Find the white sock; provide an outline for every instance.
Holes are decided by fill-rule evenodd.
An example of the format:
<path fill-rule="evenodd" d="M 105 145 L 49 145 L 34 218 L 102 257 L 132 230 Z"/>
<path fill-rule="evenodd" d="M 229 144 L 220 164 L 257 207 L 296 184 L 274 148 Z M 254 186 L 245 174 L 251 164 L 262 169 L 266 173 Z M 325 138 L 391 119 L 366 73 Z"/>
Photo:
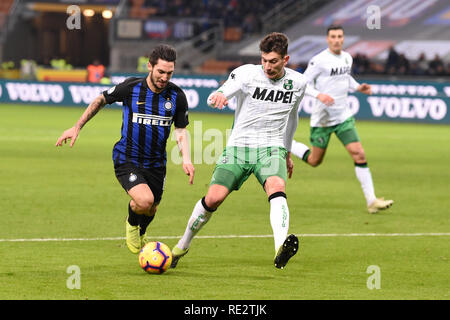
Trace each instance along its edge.
<path fill-rule="evenodd" d="M 307 151 L 310 150 L 309 147 L 302 143 L 301 143 L 294 140 L 293 139 L 291 149 L 291 153 L 298 157 L 298 158 L 303 159 L 304 156 Z"/>
<path fill-rule="evenodd" d="M 370 170 L 368 167 L 361 167 L 355 166 L 355 170 L 356 176 L 359 181 L 361 185 L 362 190 L 366 199 L 366 201 L 368 205 L 373 202 L 376 198 L 374 189 L 373 182 Z"/>
<path fill-rule="evenodd" d="M 276 253 L 281 245 L 283 244 L 287 236 L 289 227 L 289 210 L 287 204 L 286 198 L 282 196 L 278 196 L 270 200 L 270 220 L 274 236 L 275 252 Z"/>
<path fill-rule="evenodd" d="M 209 220 L 212 214 L 212 212 L 207 211 L 204 207 L 200 199 L 196 204 L 189 220 L 184 234 L 177 244 L 177 247 L 184 250 L 190 247 L 192 241 L 194 237 L 198 232 Z"/>

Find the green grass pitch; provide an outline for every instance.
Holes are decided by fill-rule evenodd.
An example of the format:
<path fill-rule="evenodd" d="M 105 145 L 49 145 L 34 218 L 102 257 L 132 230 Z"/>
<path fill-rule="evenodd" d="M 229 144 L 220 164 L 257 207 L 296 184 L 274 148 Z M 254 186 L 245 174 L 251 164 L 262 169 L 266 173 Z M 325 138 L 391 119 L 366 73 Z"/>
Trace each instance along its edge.
<path fill-rule="evenodd" d="M 356 121 L 373 177 L 377 195 L 395 199 L 395 205 L 385 213 L 373 215 L 367 213 L 363 195 L 355 175 L 352 161 L 338 140 L 333 136 L 324 162 L 319 168 L 311 168 L 296 158 L 293 178 L 288 181 L 287 191 L 290 214 L 290 232 L 300 235 L 300 251 L 282 271 L 273 267 L 274 252 L 267 197 L 255 178 L 251 177 L 238 192 L 232 193 L 194 241 L 189 254 L 181 260 L 177 268 L 162 275 L 148 275 L 140 269 L 136 256 L 129 252 L 123 241 L 128 197 L 115 179 L 111 157 L 113 144 L 120 138 L 121 110 L 105 108 L 85 126 L 74 148 L 53 146 L 60 134 L 75 123 L 85 109 L 18 105 L 0 105 L 0 299 L 130 299 L 167 300 L 266 299 L 277 300 L 328 299 L 449 299 L 450 286 L 449 259 L 450 237 L 450 171 L 448 167 L 450 156 L 450 126 Z M 209 162 L 197 163 L 194 185 L 190 185 L 180 166 L 169 160 L 165 192 L 157 216 L 148 229 L 151 239 L 161 241 L 172 247 L 183 233 L 193 206 L 207 191 L 213 167 Z M 233 119 L 230 114 L 203 114 L 191 112 L 189 130 L 193 133 L 195 123 L 202 126 L 203 137 L 195 136 L 197 149 L 213 156 L 211 135 L 231 127 Z M 71 275 L 66 269 L 74 264 L 80 271 L 80 289 L 69 289 L 67 283 Z M 380 287 L 370 290 L 367 284 L 372 274 L 366 272 L 369 266 L 379 266 Z M 309 119 L 301 119 L 295 138 L 308 143 Z M 168 144 L 168 153 L 176 146 L 171 139 Z M 30 241 L 30 239 L 51 239 L 44 241 Z"/>

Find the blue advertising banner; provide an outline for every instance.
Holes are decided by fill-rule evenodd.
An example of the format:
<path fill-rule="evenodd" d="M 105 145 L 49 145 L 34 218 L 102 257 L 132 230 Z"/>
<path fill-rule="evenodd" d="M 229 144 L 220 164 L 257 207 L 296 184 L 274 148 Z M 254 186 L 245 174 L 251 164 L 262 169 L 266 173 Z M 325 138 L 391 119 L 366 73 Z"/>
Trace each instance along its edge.
<path fill-rule="evenodd" d="M 450 103 L 450 83 L 427 82 L 364 80 L 372 86 L 373 95 L 369 96 L 358 93 L 351 93 L 348 99 L 350 107 L 357 119 L 391 121 L 420 122 L 450 124 L 450 116 L 448 110 Z M 116 74 L 111 77 L 113 84 L 109 85 L 73 83 L 39 82 L 11 80 L 0 80 L 0 103 L 23 103 L 68 106 L 86 106 L 99 94 L 124 80 L 127 76 L 137 76 L 129 74 Z M 207 96 L 219 87 L 226 77 L 195 75 L 190 76 L 178 75 L 173 77 L 172 81 L 182 88 L 186 94 L 190 110 L 194 112 L 225 112 L 232 113 L 235 109 L 235 101 L 231 100 L 228 106 L 222 110 L 215 110 L 206 105 Z M 301 117 L 308 118 L 312 111 L 315 102 L 314 98 L 306 96 L 302 102 L 299 113 Z M 120 104 L 114 104 L 113 107 L 121 107 Z"/>
<path fill-rule="evenodd" d="M 368 96 L 360 93 L 355 93 L 349 94 L 348 100 L 350 108 L 357 119 L 392 121 L 420 122 L 437 123 L 450 123 L 450 115 L 448 111 L 450 104 L 450 83 L 424 82 L 363 80 L 372 86 L 372 95 Z M 315 102 L 313 98 L 305 97 L 301 107 L 300 116 L 308 116 L 310 115 Z"/>
<path fill-rule="evenodd" d="M 11 80 L 0 80 L 0 103 L 19 103 L 41 104 L 50 105 L 73 106 L 86 106 L 104 90 L 107 90 L 112 86 L 86 84 L 80 83 L 68 83 L 38 82 Z"/>

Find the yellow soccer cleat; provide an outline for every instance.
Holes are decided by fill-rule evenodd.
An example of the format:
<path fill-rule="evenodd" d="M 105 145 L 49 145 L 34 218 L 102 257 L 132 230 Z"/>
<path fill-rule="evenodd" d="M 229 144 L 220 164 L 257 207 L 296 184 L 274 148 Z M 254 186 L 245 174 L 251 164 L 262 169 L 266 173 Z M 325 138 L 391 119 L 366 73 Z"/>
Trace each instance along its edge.
<path fill-rule="evenodd" d="M 138 226 L 133 226 L 129 224 L 128 219 L 126 222 L 126 242 L 127 246 L 132 253 L 137 254 L 139 253 L 142 247 L 142 243 L 140 233 L 140 227 Z"/>
<path fill-rule="evenodd" d="M 369 205 L 368 206 L 368 212 L 371 213 L 377 213 L 378 211 L 387 209 L 392 206 L 392 204 L 395 202 L 392 200 L 384 200 L 384 198 L 377 198 Z"/>
<path fill-rule="evenodd" d="M 175 245 L 172 249 L 172 259 L 171 268 L 176 268 L 179 259 L 188 253 L 189 249 L 184 249 L 184 250 L 179 248 Z"/>
<path fill-rule="evenodd" d="M 145 246 L 145 243 L 146 245 L 149 241 L 150 243 L 150 239 L 147 237 L 146 233 L 140 236 L 141 245 L 141 248 Z"/>

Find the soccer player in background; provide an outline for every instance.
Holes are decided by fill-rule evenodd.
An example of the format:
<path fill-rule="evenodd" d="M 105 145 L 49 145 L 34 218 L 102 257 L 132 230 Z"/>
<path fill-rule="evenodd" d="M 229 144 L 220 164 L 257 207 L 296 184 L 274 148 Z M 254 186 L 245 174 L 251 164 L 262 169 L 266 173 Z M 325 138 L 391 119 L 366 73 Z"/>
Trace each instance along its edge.
<path fill-rule="evenodd" d="M 298 108 L 306 87 L 306 81 L 302 74 L 285 67 L 290 57 L 287 55 L 288 39 L 283 33 L 270 33 L 260 43 L 261 59 L 262 65 L 246 64 L 233 70 L 225 83 L 208 97 L 208 105 L 214 108 L 222 109 L 232 97 L 236 97 L 237 103 L 232 131 L 226 146 L 215 167 L 208 191 L 204 197 L 198 201 L 194 207 L 183 236 L 172 250 L 173 258 L 171 267 L 176 267 L 179 259 L 187 253 L 194 237 L 209 220 L 214 212 L 232 191 L 238 190 L 251 174 L 254 174 L 266 193 L 270 204 L 270 222 L 273 230 L 275 250 L 274 265 L 278 268 L 284 268 L 289 259 L 298 251 L 298 238 L 293 234 L 288 235 L 289 221 L 289 213 L 285 190 L 287 176 L 291 177 L 293 170 L 293 162 L 290 156 L 291 143 L 298 123 Z"/>
<path fill-rule="evenodd" d="M 351 75 L 353 57 L 343 50 L 344 32 L 342 26 L 330 26 L 327 31 L 328 48 L 319 53 L 310 60 L 307 68 L 304 73 L 309 83 L 306 94 L 317 98 L 310 120 L 310 137 L 311 149 L 305 145 L 294 140 L 292 144 L 292 153 L 313 167 L 320 165 L 325 155 L 331 134 L 334 133 L 343 144 L 354 161 L 356 177 L 359 181 L 366 200 L 369 213 L 374 213 L 388 208 L 393 204 L 393 200 L 386 200 L 376 197 L 371 174 L 361 142 L 355 126 L 355 120 L 349 108 L 347 98 L 349 90 L 354 90 L 371 95 L 371 86 L 365 83 L 359 84 Z"/>
<path fill-rule="evenodd" d="M 128 205 L 128 217 L 126 221 L 126 244 L 131 252 L 138 253 L 147 241 L 146 234 L 147 227 L 154 218 L 163 193 L 166 171 L 166 143 L 169 136 L 172 123 L 175 125 L 174 134 L 183 159 L 182 166 L 184 171 L 189 177 L 189 183 L 193 184 L 194 168 L 191 161 L 186 127 L 188 123 L 188 104 L 184 92 L 170 80 L 174 72 L 176 57 L 175 49 L 167 45 L 157 45 L 150 55 L 148 65 L 149 76 L 142 78 L 132 77 L 102 93 L 89 105 L 81 117 L 73 127 L 65 131 L 57 140 L 56 146 L 62 146 L 67 140 L 71 140 L 70 146 L 73 146 L 83 126 L 107 104 L 118 102 L 123 102 L 123 120 L 120 139 L 113 148 L 113 158 L 115 173 L 119 182 L 131 198 Z"/>

